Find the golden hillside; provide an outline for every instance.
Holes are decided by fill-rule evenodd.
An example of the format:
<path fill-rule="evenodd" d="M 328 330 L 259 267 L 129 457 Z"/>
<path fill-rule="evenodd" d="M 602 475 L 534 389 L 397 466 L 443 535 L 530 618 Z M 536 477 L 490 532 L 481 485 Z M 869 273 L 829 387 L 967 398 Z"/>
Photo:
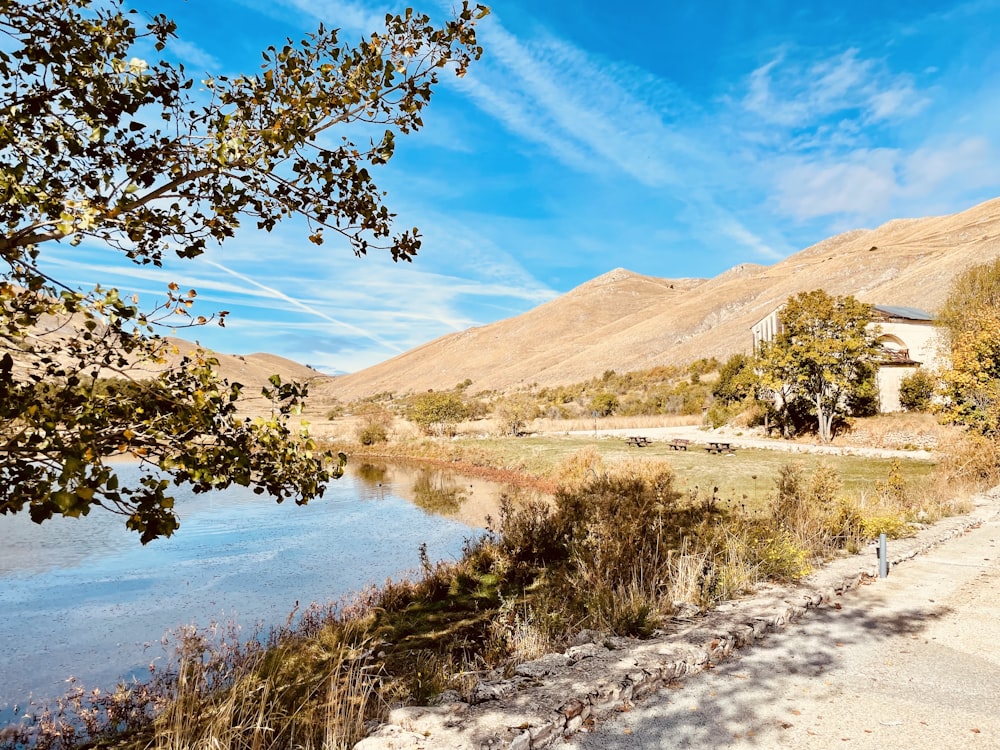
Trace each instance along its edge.
<path fill-rule="evenodd" d="M 722 357 L 751 349 L 750 327 L 793 293 L 821 288 L 832 294 L 851 294 L 866 302 L 917 307 L 933 311 L 942 303 L 952 277 L 967 267 L 1000 257 L 1000 198 L 951 216 L 895 220 L 873 230 L 855 230 L 825 240 L 773 265 L 742 264 L 712 279 L 660 279 L 616 269 L 522 315 L 445 336 L 362 371 L 315 383 L 314 394 L 348 400 L 383 391 L 404 392 L 449 388 L 469 378 L 472 391 L 509 389 L 528 384 L 555 385 L 588 379 L 610 369 L 622 372 L 666 364 L 684 364 L 701 357 Z"/>

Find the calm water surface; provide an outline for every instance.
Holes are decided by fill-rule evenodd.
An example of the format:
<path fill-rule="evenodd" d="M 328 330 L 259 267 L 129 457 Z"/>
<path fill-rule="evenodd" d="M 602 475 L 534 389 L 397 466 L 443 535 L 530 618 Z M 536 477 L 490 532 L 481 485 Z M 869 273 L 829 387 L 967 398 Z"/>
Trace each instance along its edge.
<path fill-rule="evenodd" d="M 425 470 L 362 464 L 328 487 L 325 497 L 300 508 L 289 501 L 281 505 L 241 488 L 206 495 L 178 494 L 177 507 L 183 521 L 175 536 L 142 546 L 119 517 L 96 511 L 84 519 L 54 519 L 38 527 L 24 514 L 0 517 L 0 719 L 9 718 L 4 706 L 61 695 L 71 674 L 86 687 L 111 688 L 119 679 L 145 674 L 149 664 L 165 655 L 161 642 L 164 633 L 183 624 L 235 621 L 248 633 L 257 624 L 282 624 L 297 603 L 336 601 L 367 584 L 401 576 L 419 567 L 419 545 L 426 543 L 431 559 L 457 558 L 466 539 L 479 535 L 485 514 L 494 512 L 500 487 Z M 124 466 L 121 473 L 137 473 L 137 467 Z"/>

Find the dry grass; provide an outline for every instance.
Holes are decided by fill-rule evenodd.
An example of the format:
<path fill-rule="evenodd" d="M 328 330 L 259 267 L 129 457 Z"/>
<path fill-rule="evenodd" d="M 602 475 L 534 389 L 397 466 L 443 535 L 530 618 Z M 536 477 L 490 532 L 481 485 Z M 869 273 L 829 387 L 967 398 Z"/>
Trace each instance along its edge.
<path fill-rule="evenodd" d="M 612 416 L 586 419 L 554 419 L 542 418 L 534 420 L 527 430 L 531 433 L 564 433 L 593 431 L 595 427 L 599 430 L 612 430 L 686 426 L 700 426 L 703 421 L 701 415 L 687 415 L 661 414 L 659 415 L 639 415 L 623 417 Z"/>
<path fill-rule="evenodd" d="M 954 440 L 961 430 L 955 427 L 941 424 L 935 415 L 923 413 L 898 412 L 859 419 L 855 419 L 850 430 L 835 439 L 834 444 L 845 445 L 862 445 L 869 447 L 892 449 L 936 448 L 940 445 L 945 445 Z"/>

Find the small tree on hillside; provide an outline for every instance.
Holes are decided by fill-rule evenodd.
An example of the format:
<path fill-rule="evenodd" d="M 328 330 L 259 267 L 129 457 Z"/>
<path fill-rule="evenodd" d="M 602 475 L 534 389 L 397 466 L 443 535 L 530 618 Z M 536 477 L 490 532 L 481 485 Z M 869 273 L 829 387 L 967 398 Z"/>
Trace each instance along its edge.
<path fill-rule="evenodd" d="M 388 441 L 394 417 L 393 412 L 383 404 L 375 402 L 369 402 L 360 406 L 355 413 L 358 418 L 356 430 L 356 436 L 359 443 L 366 446 L 370 446 Z"/>
<path fill-rule="evenodd" d="M 497 406 L 495 412 L 500 434 L 516 436 L 523 434 L 528 423 L 537 416 L 539 409 L 536 399 L 529 394 L 521 392 L 504 397 Z"/>
<path fill-rule="evenodd" d="M 745 354 L 738 353 L 731 356 L 720 369 L 719 378 L 713 386 L 712 393 L 715 398 L 727 404 L 738 403 L 755 396 L 759 385 L 759 380 L 755 371 L 753 359 Z"/>
<path fill-rule="evenodd" d="M 619 406 L 619 399 L 615 394 L 606 391 L 595 394 L 592 398 L 590 404 L 590 409 L 600 417 L 609 416 L 615 413 Z"/>
<path fill-rule="evenodd" d="M 835 420 L 848 414 L 848 399 L 872 372 L 871 364 L 877 355 L 876 332 L 870 329 L 872 308 L 850 296 L 833 298 L 821 289 L 790 297 L 779 313 L 780 331 L 774 339 L 761 345 L 758 362 L 763 384 L 774 392 L 784 393 L 783 406 L 798 400 L 807 401 L 816 421 L 818 434 L 823 441 L 832 440 Z"/>

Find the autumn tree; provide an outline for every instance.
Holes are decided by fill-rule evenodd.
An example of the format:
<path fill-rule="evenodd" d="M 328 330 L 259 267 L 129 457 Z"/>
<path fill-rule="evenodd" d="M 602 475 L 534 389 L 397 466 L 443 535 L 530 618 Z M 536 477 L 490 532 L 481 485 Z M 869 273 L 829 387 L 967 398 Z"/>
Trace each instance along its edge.
<path fill-rule="evenodd" d="M 539 415 L 539 407 L 537 401 L 531 394 L 524 392 L 519 392 L 504 396 L 496 406 L 495 413 L 498 423 L 499 432 L 503 435 L 519 436 L 523 434 L 529 422 Z"/>
<path fill-rule="evenodd" d="M 848 415 L 850 397 L 872 378 L 874 361 L 878 352 L 876 333 L 871 327 L 872 307 L 849 296 L 832 296 L 820 289 L 790 297 L 778 314 L 779 331 L 773 340 L 762 344 L 758 355 L 762 384 L 781 395 L 782 406 L 787 406 L 797 400 L 807 403 L 816 422 L 821 440 L 832 441 L 835 419 Z"/>
<path fill-rule="evenodd" d="M 469 416 L 469 407 L 461 394 L 453 391 L 429 391 L 413 397 L 407 409 L 407 418 L 420 427 L 422 431 L 428 434 L 454 434 L 456 425 Z"/>
<path fill-rule="evenodd" d="M 916 412 L 923 412 L 930 409 L 936 388 L 936 382 L 934 377 L 924 369 L 918 369 L 901 380 L 899 388 L 899 399 L 901 407 L 907 411 Z"/>
<path fill-rule="evenodd" d="M 202 80 L 203 95 L 181 66 L 157 59 L 175 34 L 175 24 L 161 14 L 144 24 L 118 0 L 0 0 L 0 300 L 0 514 L 27 511 L 37 523 L 57 515 L 80 516 L 97 507 L 120 513 L 145 542 L 178 527 L 169 485 L 188 485 L 198 492 L 237 484 L 302 503 L 322 494 L 326 480 L 340 473 L 343 458 L 322 453 L 289 426 L 289 416 L 300 407 L 306 388 L 274 379 L 264 393 L 272 402 L 271 415 L 252 420 L 236 416 L 243 386 L 218 379 L 210 356 L 201 351 L 172 364 L 160 327 L 209 322 L 188 312 L 196 292 L 170 286 L 165 303 L 151 310 L 111 289 L 73 290 L 45 271 L 46 246 L 105 246 L 137 264 L 159 265 L 167 254 L 195 258 L 211 243 L 223 243 L 245 224 L 267 232 L 286 217 L 305 217 L 310 242 L 319 245 L 332 235 L 361 255 L 379 248 L 396 260 L 411 260 L 421 245 L 416 229 L 393 234 L 392 217 L 369 170 L 392 158 L 396 136 L 417 130 L 439 74 L 448 69 L 461 76 L 479 55 L 474 26 L 488 10 L 465 4 L 441 27 L 413 11 L 386 16 L 385 28 L 350 46 L 324 25 L 301 42 L 267 48 L 259 73 Z M 137 484 L 127 487 L 105 457 L 117 453 L 133 455 L 147 469 Z M 131 380 L 135 387 L 98 392 L 94 384 L 107 377 Z"/>
<path fill-rule="evenodd" d="M 754 362 L 752 358 L 742 353 L 735 353 L 722 366 L 719 371 L 719 377 L 712 389 L 712 395 L 717 399 L 727 404 L 736 404 L 756 396 L 759 383 L 754 367 Z"/>
<path fill-rule="evenodd" d="M 938 320 L 943 327 L 950 352 L 951 367 L 943 373 L 941 412 L 952 422 L 970 427 L 988 436 L 1000 436 L 1000 259 L 993 262 L 972 267 L 955 279 Z"/>

